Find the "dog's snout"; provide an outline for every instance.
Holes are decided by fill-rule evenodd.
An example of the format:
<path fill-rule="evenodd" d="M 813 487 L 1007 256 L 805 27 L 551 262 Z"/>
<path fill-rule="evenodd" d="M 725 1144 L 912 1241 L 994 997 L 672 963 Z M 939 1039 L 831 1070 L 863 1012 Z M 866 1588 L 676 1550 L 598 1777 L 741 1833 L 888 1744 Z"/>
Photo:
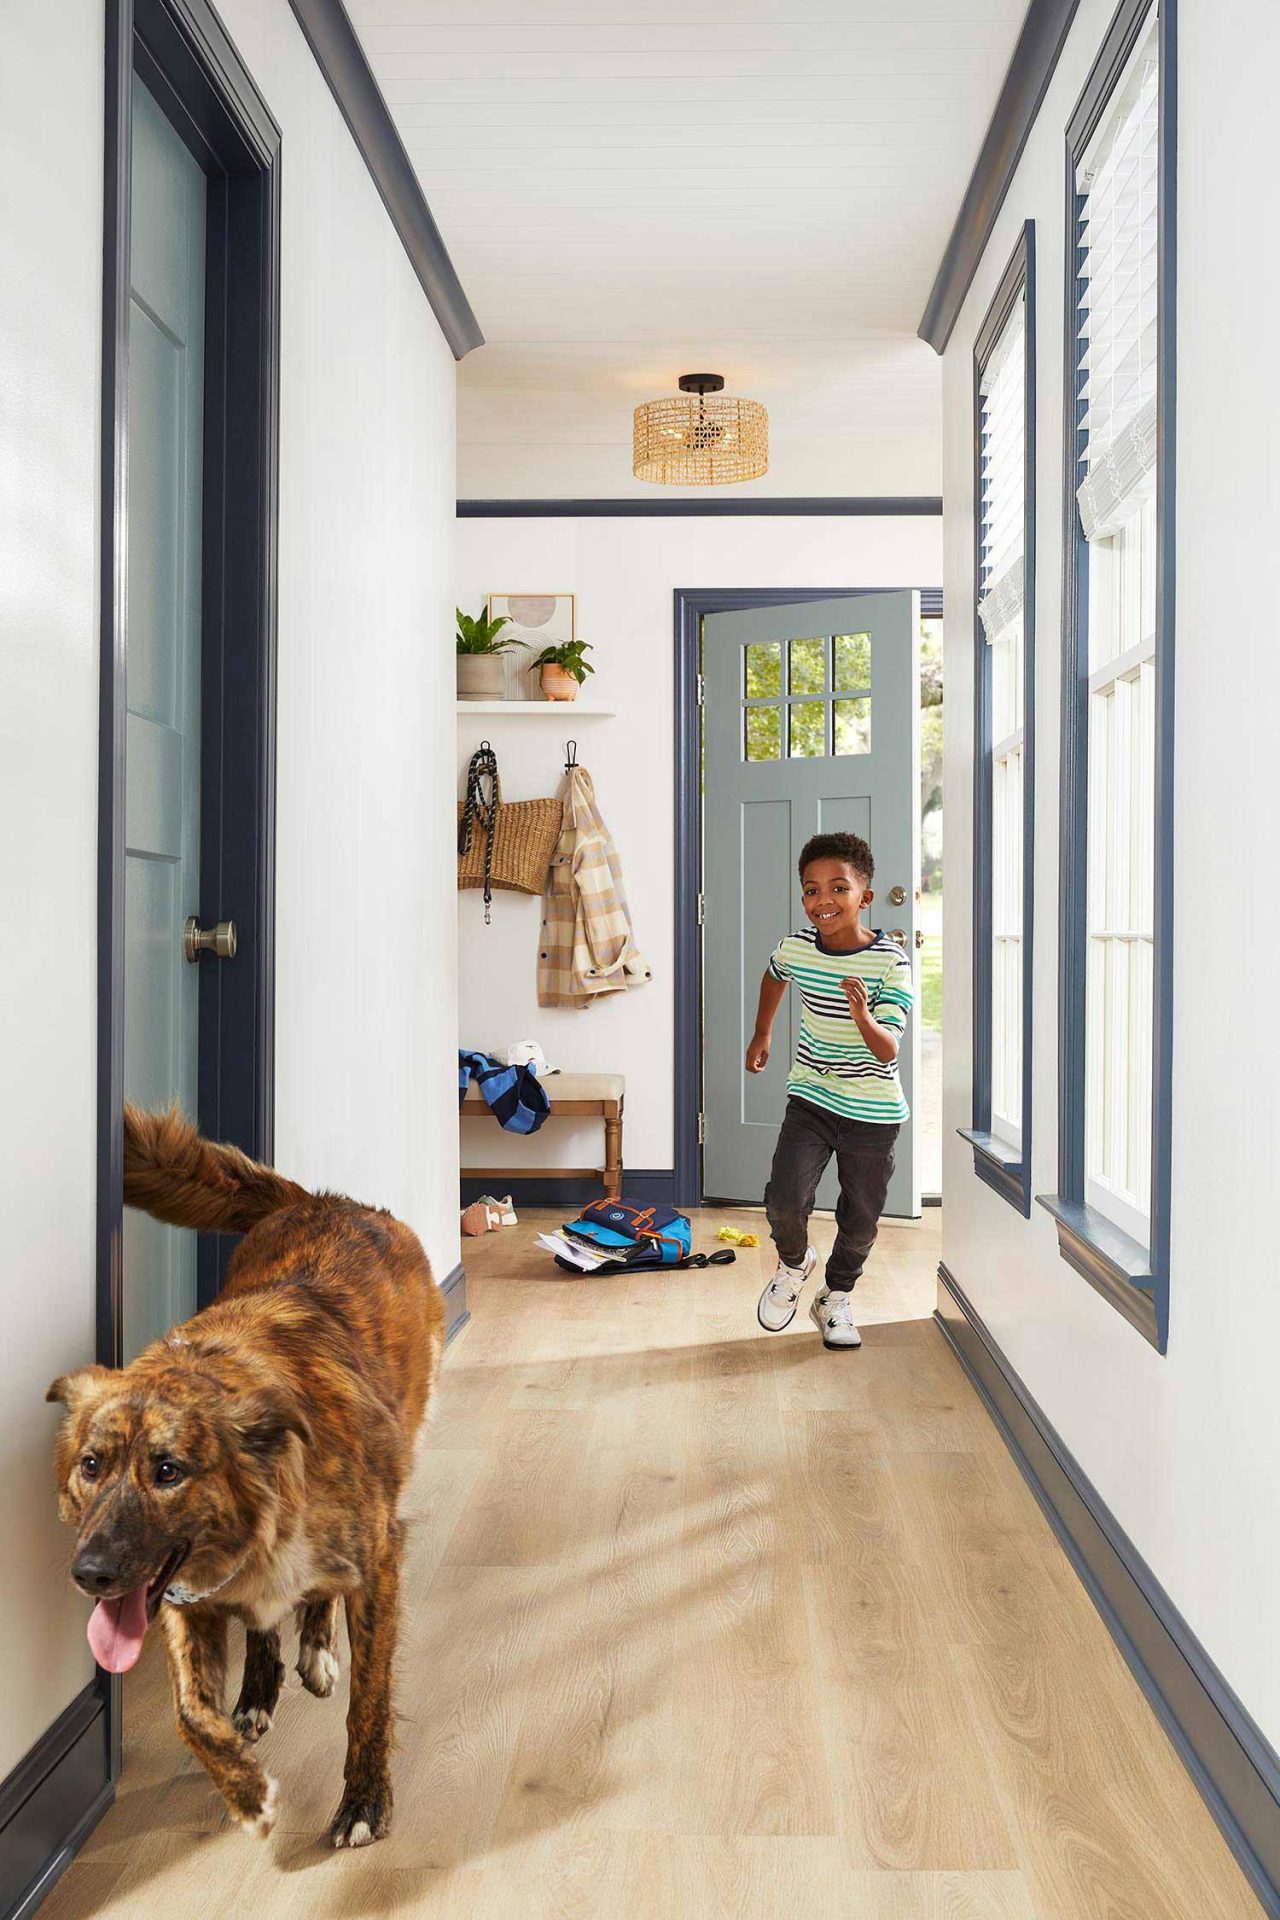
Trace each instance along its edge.
<path fill-rule="evenodd" d="M 90 1545 L 83 1549 L 77 1556 L 73 1564 L 72 1573 L 76 1585 L 87 1594 L 103 1594 L 118 1583 L 119 1570 L 114 1556 L 105 1552 L 99 1547 Z"/>

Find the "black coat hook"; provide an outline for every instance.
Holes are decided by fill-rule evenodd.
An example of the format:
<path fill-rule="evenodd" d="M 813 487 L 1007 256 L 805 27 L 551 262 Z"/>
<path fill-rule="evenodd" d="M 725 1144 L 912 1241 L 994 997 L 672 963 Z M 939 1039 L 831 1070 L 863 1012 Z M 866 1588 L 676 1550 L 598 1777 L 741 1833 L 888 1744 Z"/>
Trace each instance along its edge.
<path fill-rule="evenodd" d="M 566 742 L 565 774 L 568 774 L 578 766 L 577 751 L 577 741 L 572 739 Z"/>

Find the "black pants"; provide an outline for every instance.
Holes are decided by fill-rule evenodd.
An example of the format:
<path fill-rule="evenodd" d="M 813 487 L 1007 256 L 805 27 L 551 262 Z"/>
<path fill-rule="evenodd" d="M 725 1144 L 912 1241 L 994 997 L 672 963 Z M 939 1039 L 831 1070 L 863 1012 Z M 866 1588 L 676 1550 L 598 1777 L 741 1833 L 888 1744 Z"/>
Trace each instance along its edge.
<path fill-rule="evenodd" d="M 801 1267 L 808 1244 L 808 1224 L 820 1178 L 835 1154 L 840 1190 L 836 1211 L 837 1235 L 824 1275 L 827 1287 L 839 1291 L 853 1289 L 873 1245 L 894 1165 L 894 1147 L 900 1127 L 844 1118 L 792 1096 L 788 1103 L 775 1151 L 764 1203 L 778 1256 L 788 1267 Z"/>

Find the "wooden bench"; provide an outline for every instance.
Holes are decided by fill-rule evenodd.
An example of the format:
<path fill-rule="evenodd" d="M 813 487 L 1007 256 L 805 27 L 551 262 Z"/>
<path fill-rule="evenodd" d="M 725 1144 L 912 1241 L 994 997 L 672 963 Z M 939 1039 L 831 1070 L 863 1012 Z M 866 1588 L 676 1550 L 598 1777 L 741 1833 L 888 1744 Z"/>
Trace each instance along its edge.
<path fill-rule="evenodd" d="M 551 1102 L 548 1123 L 560 1118 L 596 1117 L 604 1121 L 604 1168 L 548 1167 L 481 1168 L 466 1166 L 461 1169 L 465 1178 L 498 1183 L 517 1178 L 547 1180 L 593 1178 L 602 1179 L 607 1197 L 616 1198 L 621 1194 L 623 1169 L 622 1141 L 625 1082 L 623 1074 L 559 1072 L 542 1080 Z M 461 1110 L 462 1119 L 475 1118 L 490 1113 L 479 1086 L 473 1081 L 467 1089 Z"/>

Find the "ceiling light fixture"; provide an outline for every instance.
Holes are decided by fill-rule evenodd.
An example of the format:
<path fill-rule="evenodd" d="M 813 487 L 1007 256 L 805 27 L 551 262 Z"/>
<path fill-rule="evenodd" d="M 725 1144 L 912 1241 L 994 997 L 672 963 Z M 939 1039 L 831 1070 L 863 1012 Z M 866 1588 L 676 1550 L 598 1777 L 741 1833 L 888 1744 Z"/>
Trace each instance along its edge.
<path fill-rule="evenodd" d="M 723 394 L 724 378 L 716 374 L 690 374 L 679 377 L 680 397 L 667 397 L 637 406 L 633 416 L 633 472 L 638 479 L 661 484 L 697 486 L 735 483 L 762 477 L 768 470 L 768 415 L 764 404 Z"/>

